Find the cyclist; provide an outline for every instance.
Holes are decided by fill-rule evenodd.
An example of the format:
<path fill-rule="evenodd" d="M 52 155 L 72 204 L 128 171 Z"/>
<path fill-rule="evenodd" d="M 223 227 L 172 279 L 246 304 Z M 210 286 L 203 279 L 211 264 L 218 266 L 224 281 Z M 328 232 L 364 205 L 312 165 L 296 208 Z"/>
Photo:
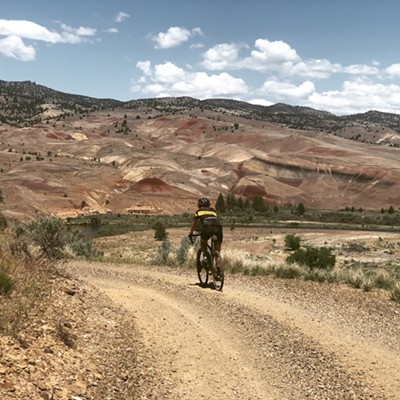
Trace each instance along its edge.
<path fill-rule="evenodd" d="M 221 257 L 220 252 L 223 239 L 223 230 L 222 225 L 218 218 L 216 210 L 210 206 L 210 202 L 208 198 L 203 197 L 198 200 L 198 210 L 195 212 L 193 222 L 190 231 L 190 235 L 200 227 L 201 229 L 200 241 L 202 254 L 201 261 L 207 251 L 207 240 L 214 235 L 218 236 L 215 244 L 217 273 L 221 264 Z"/>

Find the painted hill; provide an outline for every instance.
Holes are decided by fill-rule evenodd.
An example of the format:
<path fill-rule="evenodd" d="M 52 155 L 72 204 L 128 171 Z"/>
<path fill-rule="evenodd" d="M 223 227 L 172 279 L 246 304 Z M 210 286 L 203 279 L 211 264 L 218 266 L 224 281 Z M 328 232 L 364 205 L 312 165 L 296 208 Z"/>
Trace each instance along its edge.
<path fill-rule="evenodd" d="M 350 206 L 374 209 L 398 205 L 400 198 L 400 181 L 399 116 L 373 112 L 361 115 L 341 117 L 317 110 L 280 104 L 269 107 L 254 106 L 247 103 L 218 99 L 201 101 L 189 98 L 178 98 L 137 100 L 124 103 L 107 99 L 96 99 L 59 93 L 32 83 L 9 83 L 0 81 L 0 184 L 5 200 L 0 209 L 7 216 L 19 218 L 41 214 L 55 214 L 63 217 L 96 212 L 180 213 L 192 210 L 196 198 L 204 195 L 214 199 L 221 193 L 253 198 L 258 193 L 270 204 L 303 203 L 307 206 L 332 209 Z M 17 113 L 17 105 L 26 112 Z"/>

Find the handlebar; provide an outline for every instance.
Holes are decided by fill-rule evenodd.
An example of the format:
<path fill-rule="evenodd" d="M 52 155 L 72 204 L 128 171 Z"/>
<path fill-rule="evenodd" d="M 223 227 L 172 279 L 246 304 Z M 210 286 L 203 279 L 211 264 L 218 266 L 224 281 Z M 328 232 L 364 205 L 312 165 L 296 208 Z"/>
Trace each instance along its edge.
<path fill-rule="evenodd" d="M 188 236 L 192 244 L 194 244 L 194 242 L 193 237 L 197 237 L 201 235 L 201 233 L 199 232 L 193 232 L 191 235 L 189 232 Z"/>

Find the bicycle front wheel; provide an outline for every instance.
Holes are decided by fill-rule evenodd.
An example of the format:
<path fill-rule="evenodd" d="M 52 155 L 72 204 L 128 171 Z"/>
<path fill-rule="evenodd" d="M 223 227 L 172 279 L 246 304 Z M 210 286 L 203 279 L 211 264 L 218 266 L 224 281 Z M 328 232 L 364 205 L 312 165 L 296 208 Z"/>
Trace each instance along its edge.
<path fill-rule="evenodd" d="M 197 272 L 201 287 L 202 286 L 204 286 L 208 284 L 209 276 L 208 268 L 208 264 L 210 260 L 207 257 L 207 263 L 203 264 L 201 258 L 200 260 L 201 254 L 201 250 L 199 250 L 197 254 Z M 209 255 L 207 252 L 207 256 L 209 257 Z"/>

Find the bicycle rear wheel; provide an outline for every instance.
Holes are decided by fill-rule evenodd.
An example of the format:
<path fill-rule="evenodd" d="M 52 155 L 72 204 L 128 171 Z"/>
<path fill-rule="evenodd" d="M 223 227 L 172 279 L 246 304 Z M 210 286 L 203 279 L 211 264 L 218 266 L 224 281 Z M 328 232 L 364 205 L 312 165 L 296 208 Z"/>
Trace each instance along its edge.
<path fill-rule="evenodd" d="M 217 269 L 216 260 L 214 257 L 213 272 L 213 283 L 214 289 L 221 292 L 224 285 L 224 269 L 222 257 L 220 260 L 219 274 L 217 273 Z"/>
<path fill-rule="evenodd" d="M 201 250 L 199 249 L 197 253 L 197 272 L 200 283 L 203 286 L 207 285 L 209 278 L 209 274 L 208 270 L 209 270 L 208 266 L 211 261 L 209 253 L 206 253 L 207 261 L 207 262 L 203 264 L 201 258 L 200 260 L 201 254 Z"/>

